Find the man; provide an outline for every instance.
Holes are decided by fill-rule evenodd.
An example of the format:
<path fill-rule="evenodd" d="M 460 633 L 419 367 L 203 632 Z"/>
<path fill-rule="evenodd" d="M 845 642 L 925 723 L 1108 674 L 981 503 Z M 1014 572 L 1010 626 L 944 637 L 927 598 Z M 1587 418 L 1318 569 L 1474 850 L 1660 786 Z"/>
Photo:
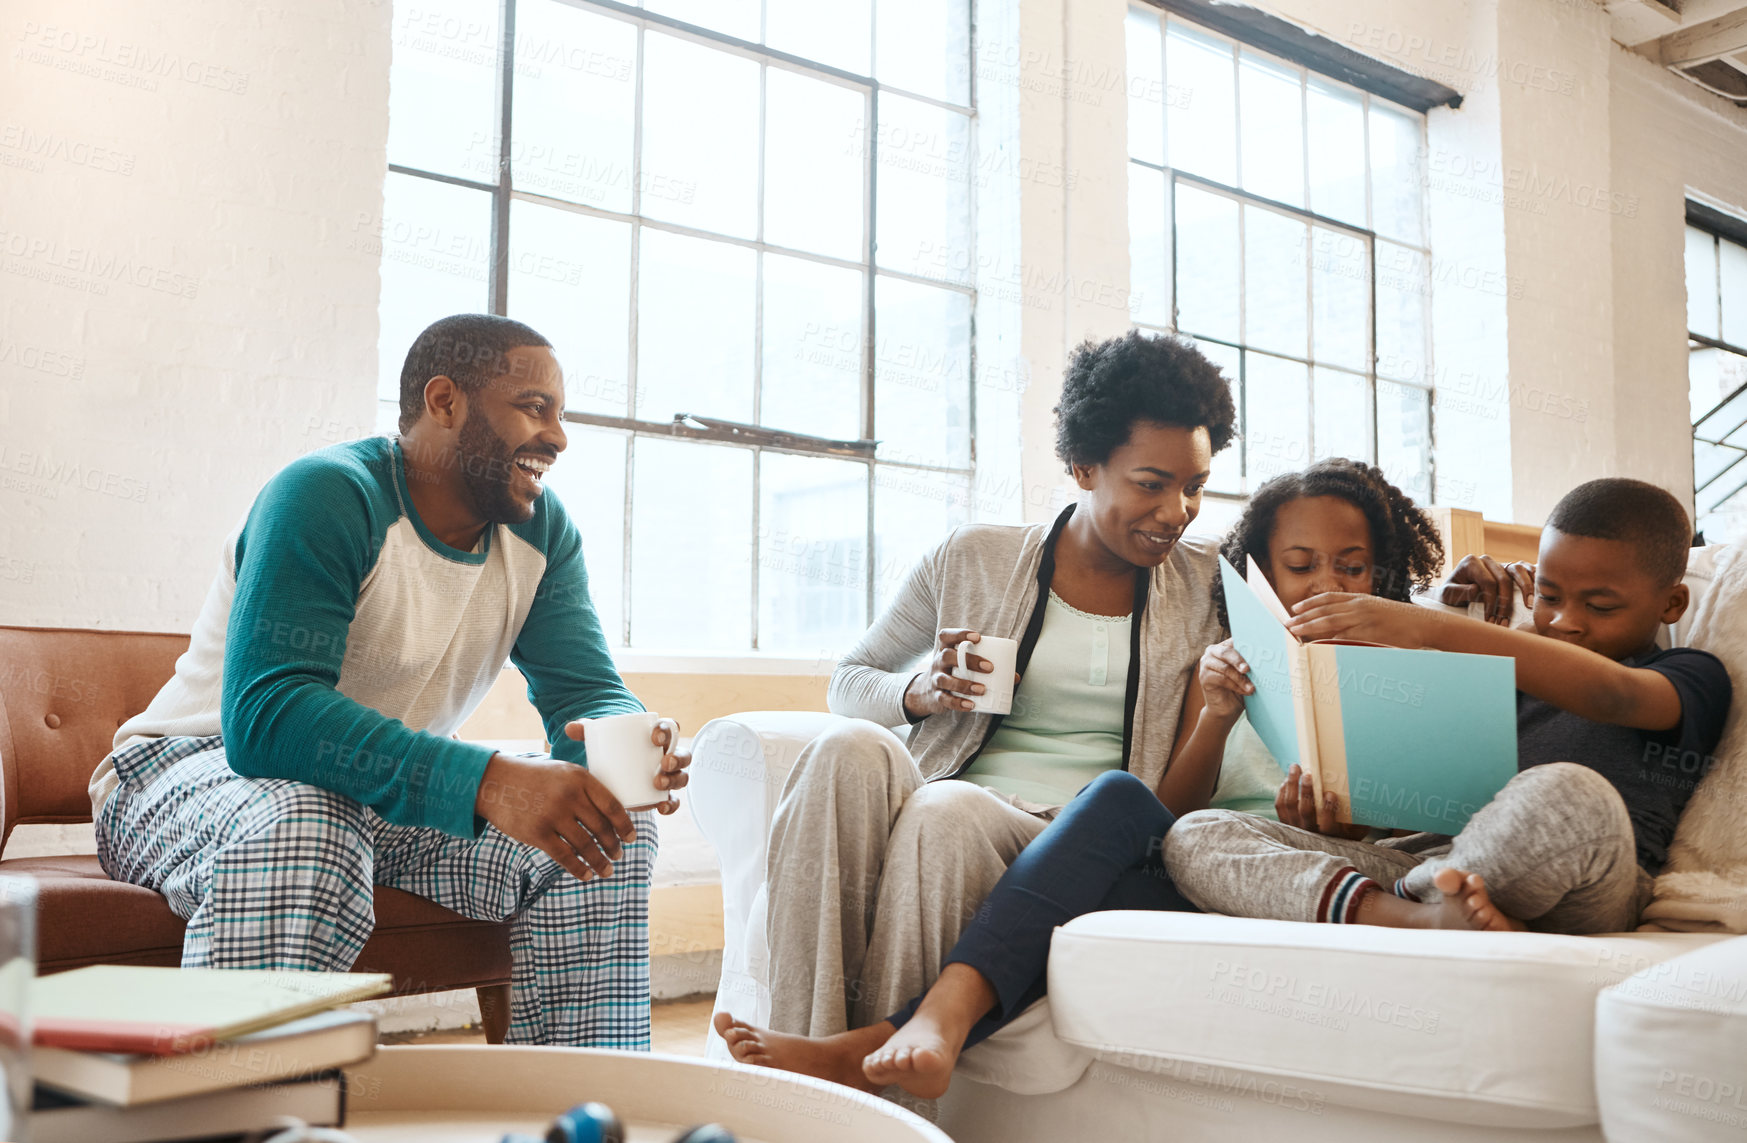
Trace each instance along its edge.
<path fill-rule="evenodd" d="M 299 458 L 270 480 L 224 548 L 222 564 L 175 675 L 143 713 L 122 726 L 91 784 L 100 860 L 110 876 L 160 891 L 187 921 L 184 966 L 347 970 L 373 930 L 373 885 L 393 885 L 475 918 L 513 921 L 511 1041 L 648 1049 L 647 892 L 657 839 L 652 814 L 629 814 L 585 768 L 585 719 L 643 709 L 615 671 L 590 597 L 577 530 L 540 479 L 566 446 L 562 377 L 547 340 L 523 324 L 484 314 L 440 319 L 418 337 L 402 368 L 400 437 L 352 441 Z M 508 657 L 523 673 L 552 745 L 552 757 L 513 757 L 451 737 L 490 688 Z M 657 784 L 670 792 L 686 785 L 689 754 L 655 732 L 667 752 Z"/>

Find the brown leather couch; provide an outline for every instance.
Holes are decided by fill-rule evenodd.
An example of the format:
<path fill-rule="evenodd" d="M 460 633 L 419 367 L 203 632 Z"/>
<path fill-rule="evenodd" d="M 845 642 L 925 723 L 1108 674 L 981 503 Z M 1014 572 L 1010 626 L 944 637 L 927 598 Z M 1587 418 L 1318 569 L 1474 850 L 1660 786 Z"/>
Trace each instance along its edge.
<path fill-rule="evenodd" d="M 15 825 L 26 823 L 89 823 L 88 778 L 110 749 L 117 727 L 146 707 L 173 672 L 176 659 L 190 644 L 187 635 L 0 626 L 0 762 L 3 821 L 0 854 Z M 30 876 L 38 882 L 38 964 L 44 974 L 96 964 L 175 966 L 180 962 L 184 924 L 157 892 L 109 879 L 93 855 L 0 859 L 0 874 Z M 432 902 L 393 888 L 375 889 L 376 928 L 354 968 L 393 973 L 397 995 L 476 988 L 488 1040 L 500 1044 L 509 1024 L 509 924 L 473 921 Z"/>

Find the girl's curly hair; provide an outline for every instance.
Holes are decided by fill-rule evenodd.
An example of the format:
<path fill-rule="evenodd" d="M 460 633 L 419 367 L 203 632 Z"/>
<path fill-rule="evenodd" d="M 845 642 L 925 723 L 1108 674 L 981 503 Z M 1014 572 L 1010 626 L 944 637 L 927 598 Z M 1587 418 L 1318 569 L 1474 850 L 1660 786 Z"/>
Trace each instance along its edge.
<path fill-rule="evenodd" d="M 1269 544 L 1278 510 L 1289 502 L 1305 497 L 1335 496 L 1362 510 L 1369 524 L 1374 552 L 1373 595 L 1404 602 L 1412 592 L 1425 590 L 1441 568 L 1444 548 L 1432 518 L 1372 465 L 1343 458 L 1330 458 L 1315 463 L 1303 470 L 1274 477 L 1258 488 L 1220 547 L 1223 556 L 1243 573 L 1248 555 L 1264 563 L 1269 559 Z M 1215 576 L 1214 595 L 1221 624 L 1230 628 L 1221 580 Z"/>

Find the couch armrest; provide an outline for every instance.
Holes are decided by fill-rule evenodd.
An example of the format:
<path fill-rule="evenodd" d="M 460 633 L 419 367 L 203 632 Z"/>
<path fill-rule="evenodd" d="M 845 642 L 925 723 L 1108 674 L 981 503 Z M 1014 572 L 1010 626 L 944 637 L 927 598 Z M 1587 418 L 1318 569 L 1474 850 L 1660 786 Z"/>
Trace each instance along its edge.
<path fill-rule="evenodd" d="M 769 829 L 786 780 L 801 749 L 839 717 L 823 712 L 754 711 L 716 719 L 703 726 L 694 740 L 689 793 L 696 823 L 717 853 L 721 868 L 724 911 L 725 962 L 745 954 L 747 921 L 755 898 L 765 882 Z"/>
<path fill-rule="evenodd" d="M 1747 1125 L 1747 972 L 1747 935 L 1711 943 L 1683 955 L 1656 963 L 1600 993 L 1596 1003 L 1595 1080 L 1604 1136 L 1614 1143 L 1659 1143 L 1663 1140 L 1741 1140 Z"/>

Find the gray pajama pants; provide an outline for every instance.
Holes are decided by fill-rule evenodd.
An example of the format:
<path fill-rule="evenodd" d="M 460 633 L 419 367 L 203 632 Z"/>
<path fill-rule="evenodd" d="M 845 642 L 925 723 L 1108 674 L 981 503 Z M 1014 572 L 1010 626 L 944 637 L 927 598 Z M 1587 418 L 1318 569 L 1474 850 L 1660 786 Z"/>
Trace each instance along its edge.
<path fill-rule="evenodd" d="M 1375 886 L 1424 903 L 1442 900 L 1432 878 L 1446 866 L 1482 875 L 1495 905 L 1538 931 L 1579 934 L 1632 930 L 1650 895 L 1651 878 L 1637 863 L 1633 830 L 1625 805 L 1612 785 L 1593 769 L 1564 762 L 1534 766 L 1520 773 L 1453 838 L 1423 832 L 1374 844 L 1332 838 L 1249 814 L 1216 810 L 1194 812 L 1177 821 L 1164 839 L 1167 870 L 1182 893 L 1207 912 L 1268 919 L 1350 922 L 1361 897 Z"/>
<path fill-rule="evenodd" d="M 1054 812 L 1028 813 L 993 791 L 957 780 L 926 783 L 906 748 L 891 731 L 865 720 L 835 725 L 804 748 L 791 772 L 775 815 L 768 853 L 768 923 L 772 1029 L 819 1037 L 882 1020 L 932 984 L 964 925 L 1022 849 L 1044 829 Z"/>

